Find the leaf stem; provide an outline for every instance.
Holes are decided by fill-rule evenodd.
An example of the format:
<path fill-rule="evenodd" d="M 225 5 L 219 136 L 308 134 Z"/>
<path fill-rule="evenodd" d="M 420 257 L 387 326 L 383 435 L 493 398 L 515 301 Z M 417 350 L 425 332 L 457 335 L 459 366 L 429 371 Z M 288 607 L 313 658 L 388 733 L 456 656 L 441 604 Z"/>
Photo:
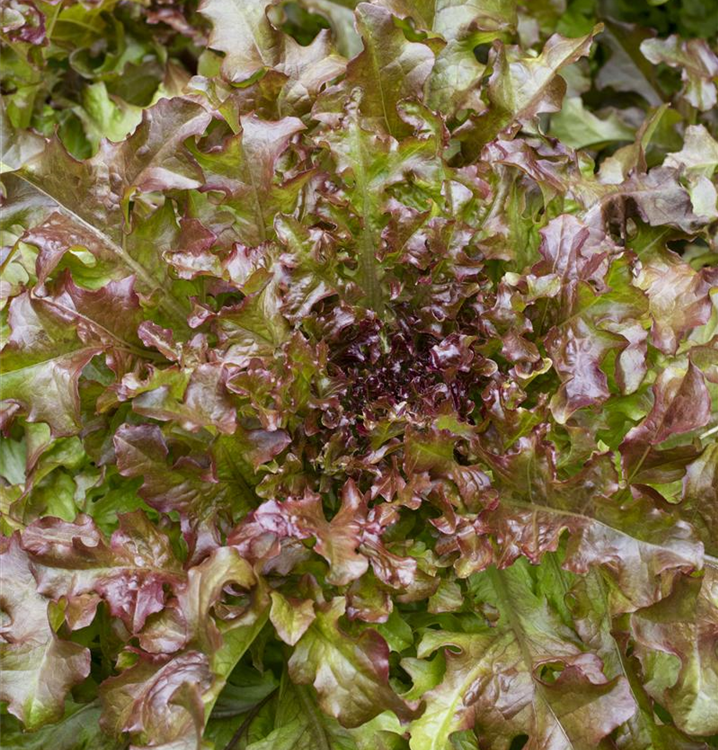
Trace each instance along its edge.
<path fill-rule="evenodd" d="M 252 722 L 259 712 L 277 692 L 277 688 L 275 688 L 249 711 L 248 715 L 236 731 L 225 748 L 225 750 L 235 750 L 243 735 L 249 728 Z"/>

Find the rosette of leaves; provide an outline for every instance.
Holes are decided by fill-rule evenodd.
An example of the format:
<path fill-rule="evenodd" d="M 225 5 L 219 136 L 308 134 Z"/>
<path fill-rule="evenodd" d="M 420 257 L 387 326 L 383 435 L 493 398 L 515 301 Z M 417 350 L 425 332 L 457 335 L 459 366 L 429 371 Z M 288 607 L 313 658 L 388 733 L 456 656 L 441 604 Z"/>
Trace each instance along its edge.
<path fill-rule="evenodd" d="M 328 748 L 346 750 L 700 750 L 718 743 L 718 459 L 716 263 L 716 48 L 711 29 L 696 30 L 692 3 L 523 3 L 510 0 L 378 0 L 374 2 L 205 0 L 201 4 L 23 1 L 1 6 L 3 123 L 0 439 L 0 651 L 3 748 L 271 750 Z"/>

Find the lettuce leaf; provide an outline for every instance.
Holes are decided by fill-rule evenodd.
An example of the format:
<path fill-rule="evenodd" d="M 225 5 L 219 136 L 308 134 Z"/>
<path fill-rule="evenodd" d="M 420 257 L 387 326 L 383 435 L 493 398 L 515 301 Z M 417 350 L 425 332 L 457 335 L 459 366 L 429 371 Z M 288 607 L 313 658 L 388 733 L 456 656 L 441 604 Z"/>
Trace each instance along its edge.
<path fill-rule="evenodd" d="M 708 10 L 699 24 L 694 3 L 482 0 L 209 0 L 178 2 L 11 0 L 0 9 L 2 112 L 0 303 L 0 719 L 7 748 L 217 750 L 704 750 L 718 744 L 718 543 L 718 403 L 716 29 Z"/>

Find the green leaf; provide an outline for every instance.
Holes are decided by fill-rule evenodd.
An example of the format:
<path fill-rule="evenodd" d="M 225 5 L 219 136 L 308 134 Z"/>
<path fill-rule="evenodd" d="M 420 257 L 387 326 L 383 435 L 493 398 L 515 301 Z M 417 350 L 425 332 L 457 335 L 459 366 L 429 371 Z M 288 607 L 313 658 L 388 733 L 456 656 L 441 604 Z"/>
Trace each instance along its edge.
<path fill-rule="evenodd" d="M 418 646 L 420 659 L 446 646 L 446 672 L 440 684 L 425 694 L 428 709 L 411 725 L 412 750 L 448 750 L 452 733 L 471 727 L 490 748 L 506 747 L 516 735 L 525 734 L 542 743 L 560 741 L 565 747 L 587 748 L 595 745 L 635 713 L 636 707 L 625 678 L 608 679 L 603 673 L 601 661 L 596 654 L 585 651 L 579 639 L 563 625 L 539 593 L 532 591 L 532 576 L 527 566 L 518 564 L 505 571 L 490 569 L 471 578 L 471 584 L 477 598 L 498 610 L 499 616 L 495 628 L 484 627 L 478 632 L 428 631 Z"/>
<path fill-rule="evenodd" d="M 341 83 L 328 89 L 318 100 L 322 111 L 337 113 L 343 109 L 348 98 L 356 97 L 360 92 L 361 100 L 359 106 L 360 112 L 379 131 L 396 137 L 411 132 L 399 113 L 398 106 L 401 100 L 419 98 L 434 63 L 434 54 L 427 44 L 409 41 L 401 30 L 394 22 L 392 14 L 386 9 L 376 4 L 361 3 L 357 6 L 356 17 L 357 29 L 362 37 L 364 50 L 348 63 L 345 78 Z"/>
<path fill-rule="evenodd" d="M 11 750 L 44 750 L 50 744 L 58 750 L 118 750 L 122 746 L 116 743 L 101 730 L 99 725 L 100 707 L 96 702 L 85 704 L 76 704 L 68 702 L 64 717 L 54 724 L 48 725 L 34 732 L 13 731 L 6 719 L 3 719 L 3 746 Z"/>
<path fill-rule="evenodd" d="M 80 429 L 80 406 L 78 383 L 82 370 L 96 354 L 102 352 L 104 348 L 100 342 L 84 342 L 79 336 L 74 326 L 69 326 L 42 298 L 36 299 L 27 293 L 13 300 L 9 318 L 12 332 L 3 350 L 3 370 L 0 376 L 3 401 L 14 403 L 26 412 L 30 422 L 47 422 L 56 436 L 73 434 Z"/>
<path fill-rule="evenodd" d="M 357 746 L 352 738 L 351 733 L 321 711 L 310 689 L 302 686 L 292 684 L 288 679 L 283 678 L 277 698 L 278 708 L 272 731 L 263 738 L 252 741 L 247 746 L 247 750 L 282 750 L 286 749 L 311 750 L 329 748 L 339 750 L 356 750 Z"/>
<path fill-rule="evenodd" d="M 494 48 L 491 61 L 493 71 L 489 79 L 487 93 L 489 104 L 488 111 L 480 117 L 482 141 L 486 143 L 501 132 L 514 133 L 519 127 L 532 125 L 540 114 L 560 111 L 567 84 L 557 73 L 564 67 L 589 54 L 593 38 L 602 28 L 597 26 L 590 35 L 573 39 L 565 38 L 555 34 L 546 43 L 540 55 L 536 56 L 524 55 L 520 48 L 500 45 Z"/>
<path fill-rule="evenodd" d="M 716 710 L 716 683 L 718 679 L 718 665 L 710 633 L 718 617 L 718 608 L 716 594 L 717 568 L 713 562 L 706 567 L 703 578 L 683 580 L 672 594 L 661 602 L 632 616 L 631 621 L 632 632 L 637 644 L 637 654 L 647 675 L 647 689 L 655 699 L 665 706 L 680 729 L 692 735 L 711 735 L 717 733 Z"/>
<path fill-rule="evenodd" d="M 393 691 L 388 682 L 388 649 L 384 640 L 376 631 L 366 630 L 356 639 L 348 637 L 339 627 L 339 618 L 344 612 L 346 604 L 343 597 L 337 597 L 319 610 L 315 620 L 297 644 L 288 664 L 290 677 L 301 685 L 312 684 L 318 692 L 320 707 L 344 726 L 355 727 L 373 718 L 385 710 L 392 710 L 402 719 L 411 718 L 417 710 L 406 703 Z"/>
<path fill-rule="evenodd" d="M 90 652 L 85 647 L 59 637 L 52 626 L 49 614 L 49 599 L 39 593 L 27 555 L 20 546 L 19 538 L 15 536 L 2 540 L 3 612 L 9 622 L 3 624 L 3 642 L 0 646 L 0 664 L 3 672 L 0 699 L 8 702 L 8 710 L 22 721 L 26 729 L 31 731 L 63 717 L 65 697 L 72 687 L 84 679 L 90 673 Z"/>
<path fill-rule="evenodd" d="M 234 83 L 241 83 L 267 68 L 271 68 L 279 63 L 282 36 L 272 25 L 267 16 L 267 10 L 273 3 L 267 0 L 204 0 L 199 11 L 212 22 L 213 30 L 209 40 L 209 46 L 226 54 L 221 68 L 228 80 Z"/>
<path fill-rule="evenodd" d="M 558 138 L 567 145 L 573 148 L 598 148 L 608 143 L 626 141 L 632 141 L 634 136 L 634 130 L 628 125 L 621 121 L 615 112 L 611 112 L 607 117 L 603 118 L 597 116 L 585 108 L 580 97 L 567 97 L 564 102 L 560 112 L 552 116 L 550 131 L 553 136 Z"/>

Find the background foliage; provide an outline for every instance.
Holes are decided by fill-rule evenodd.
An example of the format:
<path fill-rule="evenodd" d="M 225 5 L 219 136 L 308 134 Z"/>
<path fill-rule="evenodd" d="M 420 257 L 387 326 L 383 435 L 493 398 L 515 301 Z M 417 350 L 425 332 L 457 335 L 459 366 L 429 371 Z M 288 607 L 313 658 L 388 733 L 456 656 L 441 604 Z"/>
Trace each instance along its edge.
<path fill-rule="evenodd" d="M 2 113 L 0 510 L 2 570 L 0 648 L 3 747 L 32 749 L 295 750 L 694 750 L 718 746 L 718 317 L 716 301 L 718 6 L 698 0 L 383 0 L 355 5 L 351 0 L 152 2 L 5 0 L 0 4 Z"/>

